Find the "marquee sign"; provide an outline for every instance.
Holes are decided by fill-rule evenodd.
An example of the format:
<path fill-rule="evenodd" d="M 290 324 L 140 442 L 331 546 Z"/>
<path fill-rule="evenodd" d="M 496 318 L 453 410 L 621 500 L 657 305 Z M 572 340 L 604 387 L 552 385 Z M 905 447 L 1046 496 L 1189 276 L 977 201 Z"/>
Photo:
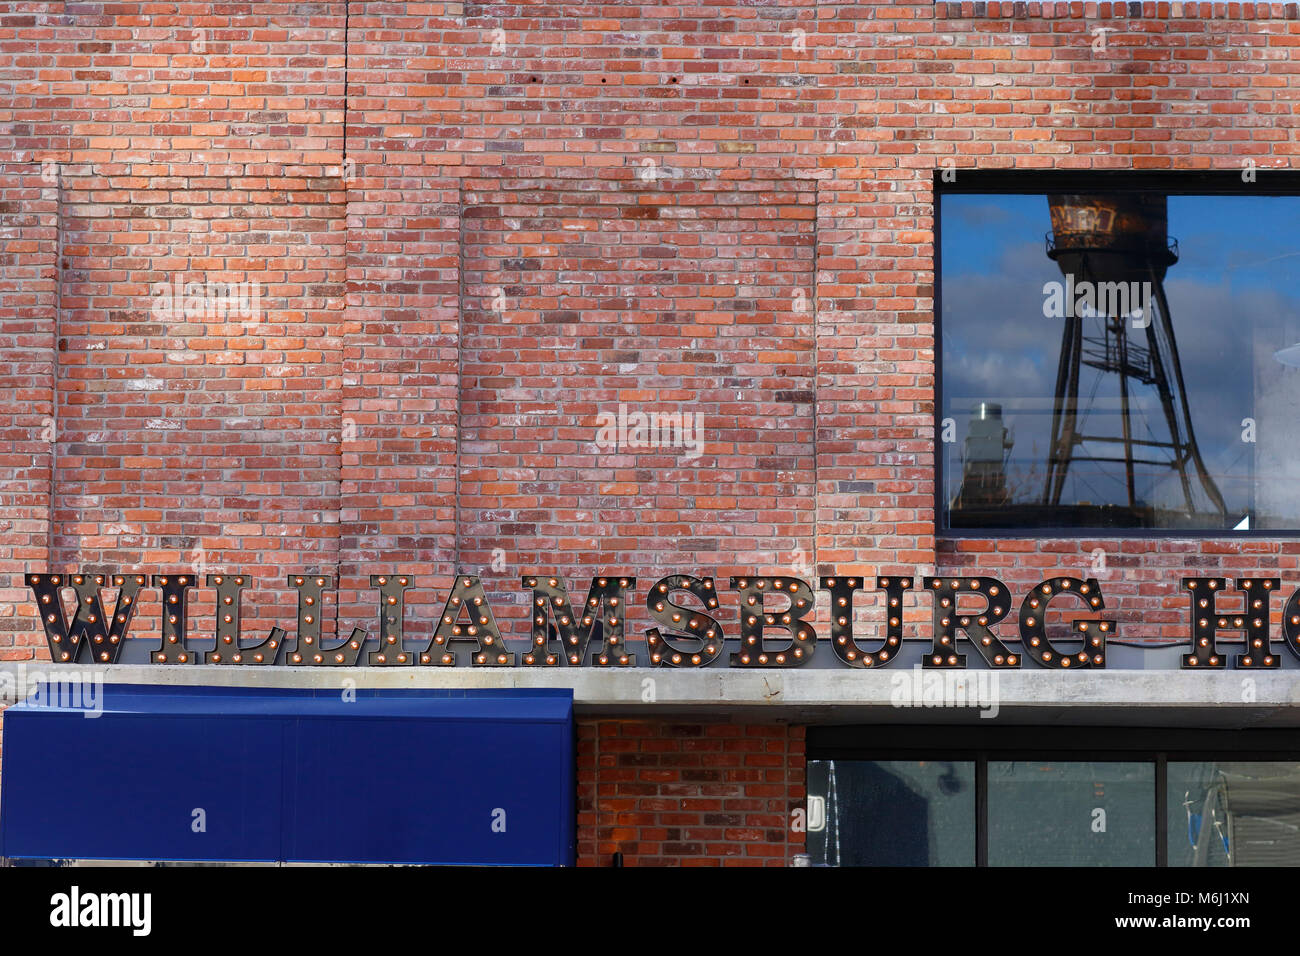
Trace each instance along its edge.
<path fill-rule="evenodd" d="M 187 596 L 200 583 L 196 574 L 85 573 L 27 574 L 54 662 L 116 664 L 146 581 L 161 594 L 163 638 L 149 658 L 155 664 L 347 666 L 456 666 L 464 656 L 476 666 L 619 666 L 706 667 L 724 656 L 726 633 L 713 578 L 678 574 L 666 576 L 651 587 L 644 606 L 656 626 L 646 629 L 646 661 L 625 644 L 625 616 L 637 579 L 613 574 L 592 578 L 585 599 L 575 607 L 562 577 L 527 575 L 520 582 L 531 595 L 531 641 L 525 650 L 508 649 L 478 576 L 457 576 L 428 645 L 412 651 L 404 642 L 404 592 L 415 584 L 410 574 L 372 574 L 369 584 L 379 593 L 378 648 L 361 655 L 369 636 L 361 627 L 325 646 L 321 625 L 323 594 L 335 584 L 328 574 L 290 575 L 287 584 L 299 594 L 295 636 L 275 626 L 260 643 L 246 644 L 241 640 L 240 597 L 252 578 L 240 573 L 207 574 L 205 584 L 216 591 L 215 643 L 211 650 L 193 648 L 186 624 Z M 1043 618 L 1050 603 L 1065 598 L 1095 614 L 1106 610 L 1098 580 L 1061 576 L 1042 581 L 1022 597 L 1017 614 L 1019 650 L 1006 645 L 996 630 L 1012 612 L 1012 594 L 1004 583 L 992 577 L 875 577 L 873 590 L 883 592 L 884 630 L 869 641 L 854 633 L 854 601 L 870 585 L 867 577 L 820 577 L 820 589 L 829 593 L 832 615 L 828 643 L 839 664 L 861 668 L 882 668 L 894 662 L 903 642 L 902 595 L 920 584 L 932 604 L 931 647 L 922 660 L 927 668 L 965 668 L 968 655 L 957 650 L 963 640 L 992 668 L 1019 668 L 1024 657 L 1043 667 L 1065 669 L 1105 668 L 1107 639 L 1117 634 L 1116 620 L 1072 619 L 1075 646 L 1065 650 L 1049 639 Z M 1215 596 L 1229 589 L 1226 578 L 1194 577 L 1181 579 L 1189 598 L 1189 651 L 1180 658 L 1185 669 L 1225 668 L 1270 669 L 1281 667 L 1270 637 L 1270 597 L 1282 586 L 1279 578 L 1235 579 L 1244 612 L 1216 611 Z M 730 667 L 787 668 L 806 665 L 821 643 L 811 618 L 816 604 L 812 586 L 795 576 L 730 577 L 729 590 L 738 594 L 739 611 L 726 624 L 738 626 L 739 648 L 728 656 Z M 1300 592 L 1294 592 L 1283 610 L 1284 644 L 1300 659 Z M 1229 655 L 1215 643 L 1223 630 L 1244 633 L 1244 653 Z M 106 615 L 99 592 L 110 582 L 117 588 L 116 606 Z M 61 597 L 66 588 L 76 592 L 76 609 L 70 622 Z M 975 612 L 957 607 L 973 598 L 981 605 Z M 693 608 L 674 599 L 689 596 Z"/>

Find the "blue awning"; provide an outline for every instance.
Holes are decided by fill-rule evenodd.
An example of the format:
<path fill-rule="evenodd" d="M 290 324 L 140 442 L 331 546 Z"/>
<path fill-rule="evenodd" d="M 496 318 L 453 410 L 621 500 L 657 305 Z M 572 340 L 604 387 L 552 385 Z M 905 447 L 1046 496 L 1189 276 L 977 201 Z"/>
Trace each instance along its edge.
<path fill-rule="evenodd" d="M 575 852 L 573 693 L 568 690 L 449 691 L 445 690 L 332 690 L 104 685 L 94 708 L 81 701 L 16 705 L 3 712 L 3 784 L 0 788 L 0 855 L 14 859 L 102 859 L 176 861 L 285 861 L 381 863 L 573 865 Z"/>

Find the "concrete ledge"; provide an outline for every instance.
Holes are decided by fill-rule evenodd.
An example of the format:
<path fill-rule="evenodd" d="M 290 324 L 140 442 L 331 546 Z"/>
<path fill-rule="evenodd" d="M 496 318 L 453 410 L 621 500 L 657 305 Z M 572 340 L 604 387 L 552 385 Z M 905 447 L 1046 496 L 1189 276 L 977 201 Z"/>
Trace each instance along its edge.
<path fill-rule="evenodd" d="M 1070 672 L 1035 670 L 1009 672 L 833 669 L 747 671 L 722 668 L 701 670 L 561 668 L 345 668 L 121 665 L 93 668 L 27 662 L 0 666 L 0 700 L 12 704 L 21 687 L 30 687 L 36 675 L 179 687 L 203 685 L 303 688 L 340 692 L 368 688 L 441 688 L 448 689 L 571 688 L 579 714 L 646 718 L 678 716 L 732 720 L 807 723 L 981 723 L 1165 726 L 1193 728 L 1300 727 L 1300 676 L 1291 670 L 1265 674 L 1122 670 Z"/>

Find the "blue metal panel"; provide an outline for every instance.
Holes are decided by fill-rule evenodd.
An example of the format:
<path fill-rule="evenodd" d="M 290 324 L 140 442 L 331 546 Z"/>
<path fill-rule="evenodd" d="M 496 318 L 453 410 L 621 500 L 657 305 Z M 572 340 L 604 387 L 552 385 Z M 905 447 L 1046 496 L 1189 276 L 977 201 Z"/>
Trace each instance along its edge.
<path fill-rule="evenodd" d="M 293 817 L 293 826 L 285 828 L 287 860 L 375 860 L 395 862 L 555 863 L 562 850 L 557 839 L 573 816 L 572 802 L 560 802 L 573 777 L 571 729 L 559 722 L 525 727 L 480 720 L 398 722 L 391 720 L 310 719 L 298 722 L 293 763 L 298 769 L 286 790 L 285 814 Z M 344 769 L 337 758 L 339 751 L 353 755 Z M 521 747 L 520 733 L 525 731 L 528 743 Z"/>
<path fill-rule="evenodd" d="M 347 700 L 338 692 L 245 688 L 171 688 L 106 685 L 99 717 L 60 707 L 16 705 L 4 715 L 4 776 L 0 794 L 0 856 L 29 859 L 74 858 L 174 860 L 245 860 L 566 865 L 574 863 L 574 771 L 571 691 L 359 691 Z M 192 825 L 196 808 L 206 815 L 202 833 Z"/>
<path fill-rule="evenodd" d="M 82 713 L 18 706 L 5 711 L 3 784 L 0 788 L 0 825 L 3 831 L 2 855 L 17 858 L 160 859 L 193 860 L 216 859 L 276 860 L 279 851 L 280 729 L 253 719 L 207 720 L 182 716 L 159 717 L 131 714 L 107 714 L 91 719 Z M 207 813 L 207 832 L 194 832 L 194 809 Z"/>

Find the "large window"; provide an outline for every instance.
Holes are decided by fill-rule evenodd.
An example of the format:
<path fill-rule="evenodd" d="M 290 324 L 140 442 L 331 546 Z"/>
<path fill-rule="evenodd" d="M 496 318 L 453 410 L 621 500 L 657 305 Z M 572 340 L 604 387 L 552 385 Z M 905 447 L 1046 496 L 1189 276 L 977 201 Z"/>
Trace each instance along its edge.
<path fill-rule="evenodd" d="M 1263 181 L 1201 191 L 1179 190 L 1175 178 L 1146 187 L 1132 178 L 1100 184 L 1056 173 L 1037 193 L 983 187 L 965 173 L 967 185 L 939 192 L 939 510 L 944 531 L 1031 532 L 1035 529 L 1165 530 L 1200 533 L 1300 530 L 1300 358 L 1300 195 L 1271 194 Z"/>
<path fill-rule="evenodd" d="M 1151 761 L 991 760 L 988 766 L 988 864 L 995 866 L 1153 866 L 1156 860 L 1154 796 L 1155 768 Z"/>
<path fill-rule="evenodd" d="M 813 761 L 807 765 L 808 791 L 825 811 L 812 814 L 807 847 L 814 863 L 835 866 L 973 866 L 976 861 L 976 795 L 974 762 L 968 761 L 918 760 Z"/>
<path fill-rule="evenodd" d="M 809 728 L 807 853 L 813 866 L 1050 866 L 1205 867 L 1300 866 L 1300 760 L 1294 731 L 1199 731 L 1083 728 L 1005 728 L 998 732 L 970 728 L 895 726 L 865 728 Z"/>
<path fill-rule="evenodd" d="M 1300 866 L 1300 764 L 1283 762 L 1212 761 L 1172 762 L 1168 763 L 1168 841 L 1170 865 L 1212 867 L 1241 865 Z"/>

